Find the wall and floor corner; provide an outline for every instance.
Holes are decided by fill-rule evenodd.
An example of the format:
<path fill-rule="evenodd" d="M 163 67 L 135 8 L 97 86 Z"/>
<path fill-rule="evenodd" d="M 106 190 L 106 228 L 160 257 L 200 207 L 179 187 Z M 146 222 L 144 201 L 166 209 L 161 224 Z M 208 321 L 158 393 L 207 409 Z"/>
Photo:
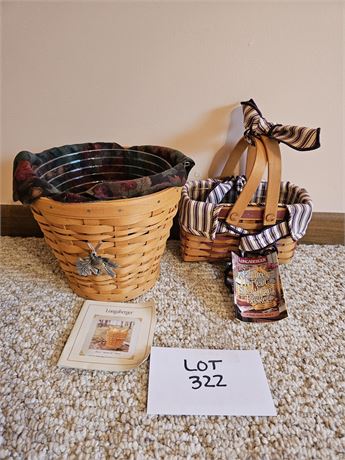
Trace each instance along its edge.
<path fill-rule="evenodd" d="M 343 121 L 344 53 L 343 47 L 344 7 L 343 2 L 235 2 L 60 2 L 2 1 L 1 6 L 2 13 L 1 96 L 1 188 L 0 192 L 2 235 L 37 235 L 37 228 L 27 207 L 15 205 L 12 200 L 11 183 L 13 157 L 21 150 L 37 152 L 54 146 L 92 141 L 114 141 L 124 145 L 153 144 L 170 146 L 183 151 L 197 162 L 190 178 L 205 177 L 219 173 L 226 160 L 227 152 L 242 133 L 242 118 L 237 106 L 239 101 L 254 98 L 268 120 L 279 123 L 321 128 L 321 149 L 302 153 L 282 145 L 283 178 L 306 188 L 314 200 L 314 217 L 304 241 L 319 243 L 344 243 L 344 168 L 343 153 L 344 125 Z"/>
<path fill-rule="evenodd" d="M 344 214 L 340 213 L 314 213 L 306 234 L 302 239 L 300 243 L 311 244 L 345 244 L 344 231 Z M 29 206 L 1 205 L 1 235 L 5 236 L 34 237 L 43 237 L 42 233 L 33 217 Z M 170 237 L 172 239 L 179 239 L 179 231 L 177 219 L 175 218 Z"/>

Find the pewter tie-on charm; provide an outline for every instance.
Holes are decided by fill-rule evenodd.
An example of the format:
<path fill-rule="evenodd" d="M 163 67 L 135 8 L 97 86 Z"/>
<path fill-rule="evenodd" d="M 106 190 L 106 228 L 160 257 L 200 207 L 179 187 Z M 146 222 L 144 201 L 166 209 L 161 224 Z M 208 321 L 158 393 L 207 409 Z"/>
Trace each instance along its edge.
<path fill-rule="evenodd" d="M 116 275 L 114 271 L 118 266 L 117 264 L 113 262 L 108 258 L 97 255 L 97 252 L 102 243 L 101 241 L 97 245 L 95 249 L 92 244 L 87 243 L 91 250 L 90 254 L 84 258 L 79 258 L 76 264 L 77 272 L 78 270 L 79 275 L 84 276 L 95 275 L 97 276 L 105 273 L 106 274 L 114 278 Z"/>

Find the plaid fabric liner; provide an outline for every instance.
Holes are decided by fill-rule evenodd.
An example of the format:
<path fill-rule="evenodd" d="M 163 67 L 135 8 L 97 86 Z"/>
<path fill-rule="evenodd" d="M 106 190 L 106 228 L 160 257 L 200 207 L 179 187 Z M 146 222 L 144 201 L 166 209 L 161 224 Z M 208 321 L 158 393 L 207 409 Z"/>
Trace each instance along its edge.
<path fill-rule="evenodd" d="M 273 244 L 280 239 L 289 235 L 296 241 L 304 236 L 312 215 L 313 204 L 307 191 L 289 182 L 281 182 L 279 204 L 286 206 L 288 213 L 288 220 L 266 228 L 257 234 L 252 234 L 248 231 L 236 226 L 230 225 L 223 221 L 219 220 L 219 215 L 224 203 L 234 203 L 246 183 L 245 176 L 239 176 L 225 181 L 214 179 L 187 182 L 182 189 L 179 218 L 182 229 L 197 236 L 203 236 L 212 240 L 216 238 L 217 234 L 223 234 L 227 233 L 241 236 L 240 243 L 240 249 L 247 251 L 253 251 L 262 249 Z M 267 182 L 262 181 L 253 197 L 251 203 L 258 205 L 265 205 Z"/>

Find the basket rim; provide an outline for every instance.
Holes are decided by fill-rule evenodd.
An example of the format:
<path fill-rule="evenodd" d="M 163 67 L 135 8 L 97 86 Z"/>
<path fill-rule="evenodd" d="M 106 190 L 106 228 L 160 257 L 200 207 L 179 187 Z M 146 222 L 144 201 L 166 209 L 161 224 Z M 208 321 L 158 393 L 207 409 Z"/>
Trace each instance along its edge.
<path fill-rule="evenodd" d="M 123 147 L 115 143 L 87 143 L 85 144 L 73 144 L 52 148 L 39 153 L 32 153 L 28 151 L 21 151 L 15 157 L 13 165 L 13 198 L 15 202 L 19 200 L 24 204 L 30 204 L 40 197 L 55 198 L 62 202 L 81 202 L 99 200 L 131 198 L 135 195 L 142 195 L 146 193 L 154 193 L 159 189 L 167 187 L 182 186 L 187 179 L 189 172 L 195 163 L 192 159 L 176 149 L 161 146 L 147 145 Z M 159 171 L 153 170 L 148 174 L 133 174 L 124 167 L 118 168 L 124 175 L 121 181 L 100 176 L 95 181 L 85 184 L 90 187 L 86 190 L 81 190 L 77 193 L 73 192 L 74 182 L 78 177 L 69 182 L 67 189 L 58 190 L 59 183 L 53 182 L 53 178 L 47 177 L 48 181 L 36 174 L 42 163 L 46 164 L 46 160 L 52 156 L 60 162 L 60 157 L 70 153 L 74 154 L 76 150 L 105 150 L 110 148 L 122 151 L 124 155 L 128 150 L 133 150 L 142 155 L 149 154 L 167 162 L 171 166 Z M 59 176 L 66 175 L 70 179 L 70 171 L 63 170 Z M 97 168 L 101 174 L 101 168 Z M 81 186 L 80 181 L 76 185 Z"/>
<path fill-rule="evenodd" d="M 182 187 L 175 186 L 164 189 L 154 193 L 138 197 L 120 199 L 100 200 L 89 202 L 77 202 L 73 203 L 67 202 L 60 202 L 48 197 L 41 197 L 29 206 L 38 211 L 45 211 L 55 213 L 69 217 L 80 215 L 79 213 L 89 213 L 91 218 L 97 215 L 98 217 L 109 216 L 109 209 L 113 213 L 117 211 L 123 216 L 135 213 L 139 214 L 146 211 L 177 204 L 180 198 Z"/>

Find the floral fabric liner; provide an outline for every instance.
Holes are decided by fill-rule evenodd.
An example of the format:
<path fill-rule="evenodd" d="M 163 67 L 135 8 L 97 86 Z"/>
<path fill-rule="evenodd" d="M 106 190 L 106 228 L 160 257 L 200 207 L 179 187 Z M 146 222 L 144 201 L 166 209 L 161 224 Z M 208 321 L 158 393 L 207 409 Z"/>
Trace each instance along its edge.
<path fill-rule="evenodd" d="M 13 171 L 13 200 L 28 204 L 43 196 L 62 202 L 79 202 L 136 197 L 156 192 L 168 187 L 183 186 L 191 169 L 195 164 L 193 160 L 177 150 L 166 147 L 148 145 L 125 148 L 116 143 L 109 143 L 100 142 L 69 145 L 49 149 L 36 154 L 27 151 L 23 151 L 17 154 L 14 160 Z"/>

